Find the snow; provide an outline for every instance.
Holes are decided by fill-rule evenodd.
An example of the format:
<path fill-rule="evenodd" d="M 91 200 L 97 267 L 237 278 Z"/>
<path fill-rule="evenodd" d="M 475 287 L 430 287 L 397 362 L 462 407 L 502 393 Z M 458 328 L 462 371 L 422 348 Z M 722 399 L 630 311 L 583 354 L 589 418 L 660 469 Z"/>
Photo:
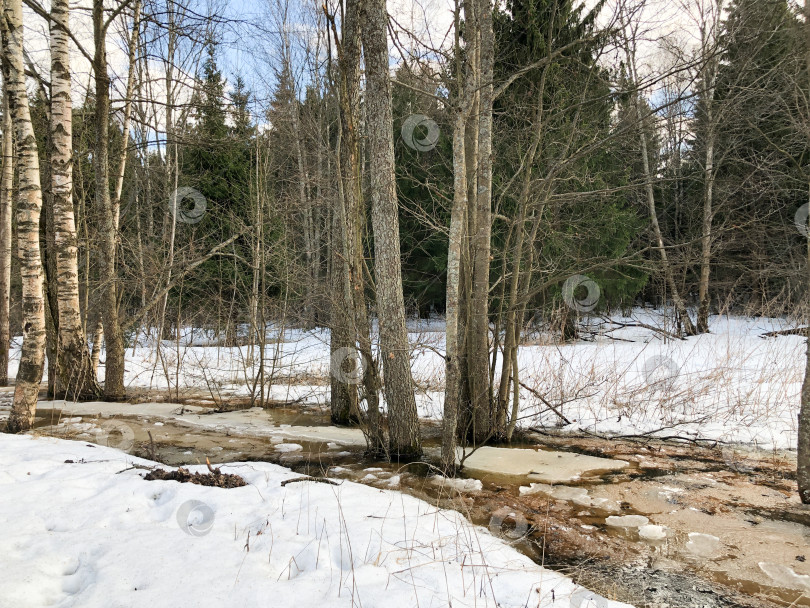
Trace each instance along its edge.
<path fill-rule="evenodd" d="M 299 444 L 291 443 L 279 443 L 274 446 L 276 451 L 284 453 L 301 451 L 303 450 L 303 446 Z"/>
<path fill-rule="evenodd" d="M 640 528 L 649 524 L 649 520 L 647 517 L 639 515 L 626 515 L 624 516 L 609 516 L 606 520 L 606 525 L 614 527 L 629 528 Z"/>
<path fill-rule="evenodd" d="M 779 586 L 799 590 L 806 593 L 810 591 L 810 576 L 797 574 L 792 568 L 784 565 L 767 562 L 760 562 L 758 567 L 766 574 Z"/>
<path fill-rule="evenodd" d="M 478 479 L 449 478 L 438 475 L 431 479 L 431 483 L 439 486 L 443 488 L 449 488 L 461 493 L 468 493 L 481 491 L 483 487 L 482 481 Z"/>
<path fill-rule="evenodd" d="M 564 486 L 554 486 L 542 483 L 532 483 L 528 486 L 521 486 L 518 492 L 522 495 L 543 494 L 558 500 L 569 501 L 577 505 L 587 507 L 591 507 L 610 512 L 616 512 L 620 511 L 620 506 L 616 501 L 602 497 L 591 497 L 587 488 Z"/>
<path fill-rule="evenodd" d="M 796 326 L 790 319 L 712 316 L 710 320 L 711 333 L 682 340 L 668 338 L 664 334 L 639 327 L 620 328 L 592 320 L 590 340 L 559 344 L 543 332 L 528 336 L 519 352 L 520 381 L 559 409 L 571 423 L 566 425 L 530 390 L 521 389 L 519 427 L 560 427 L 565 430 L 620 434 L 643 433 L 736 442 L 767 450 L 795 449 L 800 388 L 803 379 L 805 339 L 799 335 L 762 339 L 764 333 Z M 170 390 L 172 394 L 194 394 L 208 402 L 249 395 L 258 370 L 258 347 L 224 347 L 215 332 L 186 328 L 178 341 L 159 341 L 152 335 L 138 334 L 126 352 L 126 383 L 129 388 Z M 266 372 L 271 378 L 268 398 L 281 402 L 326 405 L 329 398 L 329 330 L 308 330 L 270 327 L 265 355 Z M 417 390 L 417 405 L 422 418 L 437 420 L 442 418 L 444 375 L 444 331 L 442 320 L 409 321 L 412 370 Z M 668 330 L 669 318 L 663 310 L 635 309 L 630 317 L 614 316 L 613 321 L 626 324 L 638 322 Z M 20 340 L 15 340 L 9 374 L 16 374 Z M 223 415 L 223 425 L 242 425 L 241 417 Z M 4 394 L 0 394 L 0 415 L 9 408 Z M 354 445 L 363 445 L 362 437 L 347 439 Z M 166 367 L 159 363 L 158 347 Z"/>
<path fill-rule="evenodd" d="M 441 509 L 407 495 L 344 481 L 338 486 L 312 482 L 280 483 L 298 476 L 284 467 L 255 461 L 222 465 L 223 471 L 243 476 L 248 486 L 229 489 L 142 479 L 143 467 L 161 466 L 110 448 L 52 438 L 3 435 L 0 439 L 0 555 L 4 555 L 0 591 L 0 605 L 18 608 L 46 606 L 104 608 L 139 606 L 298 606 L 431 607 L 448 606 L 556 607 L 594 605 L 616 608 L 627 605 L 604 600 L 557 573 L 542 568 L 485 529 L 468 523 L 460 513 Z M 189 466 L 190 471 L 205 472 L 205 467 Z"/>
<path fill-rule="evenodd" d="M 705 558 L 714 557 L 722 548 L 720 538 L 710 534 L 695 532 L 690 532 L 688 535 L 689 540 L 685 545 L 686 550 L 697 557 Z"/>
<path fill-rule="evenodd" d="M 638 532 L 640 537 L 646 540 L 654 541 L 663 540 L 667 537 L 666 528 L 667 527 L 653 524 L 647 524 L 639 527 Z"/>

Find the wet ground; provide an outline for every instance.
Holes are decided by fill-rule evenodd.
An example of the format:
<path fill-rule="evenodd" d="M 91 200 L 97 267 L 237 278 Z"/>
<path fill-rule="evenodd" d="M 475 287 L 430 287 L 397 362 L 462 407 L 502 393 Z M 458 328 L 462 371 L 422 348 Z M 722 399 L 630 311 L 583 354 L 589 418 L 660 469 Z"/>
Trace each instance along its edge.
<path fill-rule="evenodd" d="M 705 445 L 607 439 L 546 433 L 528 433 L 516 448 L 581 454 L 624 461 L 628 465 L 614 470 L 599 470 L 553 485 L 529 477 L 468 470 L 461 480 L 445 480 L 427 463 L 394 464 L 366 458 L 361 435 L 329 427 L 328 416 L 317 409 L 250 409 L 226 414 L 200 409 L 190 420 L 137 413 L 146 408 L 133 405 L 133 414 L 109 418 L 39 407 L 36 432 L 116 446 L 135 455 L 174 465 L 260 460 L 278 463 L 306 474 L 348 479 L 379 487 L 404 491 L 443 507 L 456 509 L 503 537 L 544 566 L 560 570 L 603 595 L 642 607 L 810 606 L 810 511 L 799 503 L 795 483 L 795 456 Z M 423 428 L 428 459 L 438 457 L 438 427 L 428 423 Z M 191 399 L 176 407 L 181 418 L 187 406 L 208 408 L 211 404 Z M 233 423 L 243 418 L 251 424 L 235 428 Z"/>

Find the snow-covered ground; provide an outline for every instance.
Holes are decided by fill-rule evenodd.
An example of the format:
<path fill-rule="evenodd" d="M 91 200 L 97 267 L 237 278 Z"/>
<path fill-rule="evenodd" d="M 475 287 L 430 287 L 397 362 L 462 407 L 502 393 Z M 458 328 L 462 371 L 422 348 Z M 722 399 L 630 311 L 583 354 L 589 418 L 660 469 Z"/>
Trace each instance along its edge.
<path fill-rule="evenodd" d="M 280 483 L 298 476 L 283 467 L 258 461 L 223 465 L 222 471 L 242 476 L 249 485 L 228 490 L 172 481 L 143 481 L 143 467 L 161 466 L 110 448 L 44 437 L 0 435 L 0 553 L 2 560 L 0 607 L 7 608 L 54 606 L 91 608 L 148 607 L 299 606 L 415 607 L 475 606 L 581 608 L 626 606 L 594 595 L 563 576 L 540 567 L 484 528 L 471 525 L 458 512 L 443 510 L 408 495 L 347 482 L 336 486 L 312 482 Z M 193 471 L 205 472 L 205 467 L 188 467 Z"/>
<path fill-rule="evenodd" d="M 710 334 L 677 341 L 646 328 L 628 327 L 608 332 L 609 327 L 593 325 L 596 333 L 592 340 L 560 345 L 542 334 L 531 337 L 521 348 L 519 357 L 520 381 L 532 390 L 521 389 L 520 426 L 555 426 L 561 422 L 532 391 L 556 406 L 572 423 L 564 428 L 612 433 L 652 433 L 707 438 L 751 444 L 764 449 L 795 449 L 799 394 L 804 372 L 804 339 L 796 335 L 762 339 L 761 334 L 793 326 L 785 319 L 712 317 Z M 187 329 L 178 341 L 161 341 L 161 356 L 157 357 L 157 341 L 139 334 L 135 346 L 127 349 L 126 382 L 131 387 L 202 391 L 214 398 L 250 394 L 258 371 L 258 349 L 246 346 L 226 348 L 213 332 Z M 265 356 L 265 376 L 273 381 L 269 397 L 282 401 L 328 403 L 329 337 L 327 330 L 304 331 L 290 328 L 269 330 Z M 421 417 L 440 420 L 443 402 L 444 364 L 444 329 L 442 320 L 409 322 L 413 373 L 417 386 L 417 401 Z M 658 312 L 636 309 L 631 318 L 613 317 L 620 323 L 640 322 L 663 328 L 667 321 Z M 15 373 L 16 355 L 10 373 Z"/>

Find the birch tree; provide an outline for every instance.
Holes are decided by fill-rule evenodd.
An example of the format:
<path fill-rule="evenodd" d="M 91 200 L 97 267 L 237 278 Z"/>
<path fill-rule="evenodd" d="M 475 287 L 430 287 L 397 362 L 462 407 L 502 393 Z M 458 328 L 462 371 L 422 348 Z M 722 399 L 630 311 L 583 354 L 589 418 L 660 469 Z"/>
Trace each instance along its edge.
<path fill-rule="evenodd" d="M 58 322 L 57 365 L 62 393 L 56 396 L 74 399 L 97 397 L 100 393 L 84 333 L 80 308 L 77 239 L 73 205 L 73 163 L 71 82 L 69 36 L 69 0 L 52 0 L 50 21 L 51 81 L 51 108 L 50 119 L 51 155 L 50 164 L 52 204 L 53 208 Z"/>
<path fill-rule="evenodd" d="M 28 430 L 33 424 L 43 371 L 45 348 L 45 318 L 42 262 L 39 239 L 39 225 L 43 199 L 40 183 L 40 173 L 37 143 L 32 125 L 28 99 L 24 64 L 22 7 L 21 0 L 5 0 L 2 19 L 3 73 L 7 89 L 16 139 L 18 171 L 17 230 L 18 253 L 22 280 L 22 304 L 23 340 L 12 408 L 7 427 L 8 432 Z"/>
<path fill-rule="evenodd" d="M 8 95 L 8 88 L 4 83 L 2 96 L 3 106 L 2 151 L 2 167 L 0 175 L 0 386 L 8 386 L 8 372 L 10 341 L 10 302 L 11 280 L 12 229 L 13 167 L 14 161 L 12 131 L 12 121 Z"/>

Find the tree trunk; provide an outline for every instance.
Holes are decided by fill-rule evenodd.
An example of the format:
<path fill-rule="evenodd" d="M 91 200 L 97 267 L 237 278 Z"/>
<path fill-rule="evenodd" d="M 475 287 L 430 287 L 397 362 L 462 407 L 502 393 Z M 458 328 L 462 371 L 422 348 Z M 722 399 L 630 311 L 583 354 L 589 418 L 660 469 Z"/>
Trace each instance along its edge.
<path fill-rule="evenodd" d="M 117 239 L 116 214 L 110 192 L 109 141 L 110 80 L 107 67 L 106 30 L 103 0 L 93 0 L 93 20 L 95 51 L 94 58 L 95 98 L 96 108 L 95 123 L 96 135 L 94 157 L 95 183 L 95 199 L 99 215 L 100 267 L 101 294 L 100 302 L 106 348 L 104 394 L 106 400 L 121 400 L 125 397 L 124 380 L 124 349 L 123 336 L 118 316 L 118 297 L 116 265 Z"/>
<path fill-rule="evenodd" d="M 338 40 L 335 30 L 335 41 L 338 46 L 338 96 L 340 108 L 340 123 L 337 138 L 336 165 L 339 172 L 338 191 L 331 215 L 330 282 L 331 289 L 330 304 L 330 348 L 331 414 L 332 421 L 337 424 L 350 424 L 359 412 L 358 397 L 356 386 L 359 370 L 349 368 L 352 364 L 356 365 L 359 361 L 356 355 L 354 298 L 351 291 L 350 274 L 351 248 L 350 233 L 347 226 L 348 216 L 352 213 L 355 195 L 356 145 L 354 127 L 357 115 L 353 101 L 359 93 L 359 50 L 360 40 L 359 17 L 355 0 L 348 0 L 342 28 L 342 40 Z"/>
<path fill-rule="evenodd" d="M 462 396 L 461 357 L 463 349 L 463 325 L 461 319 L 461 284 L 463 249 L 469 211 L 466 149 L 467 123 L 473 100 L 475 86 L 472 63 L 478 43 L 475 32 L 468 40 L 466 62 L 461 46 L 461 13 L 463 4 L 465 21 L 468 25 L 473 22 L 472 15 L 468 15 L 471 0 L 464 2 L 457 0 L 455 6 L 454 44 L 455 68 L 458 85 L 453 132 L 453 202 L 451 210 L 448 245 L 448 261 L 445 312 L 446 319 L 445 398 L 443 413 L 442 448 L 442 467 L 448 474 L 455 469 L 459 416 Z"/>
<path fill-rule="evenodd" d="M 129 144 L 129 136 L 136 79 L 136 70 L 137 50 L 139 37 L 141 2 L 137 0 L 134 5 L 133 27 L 129 42 L 128 65 L 128 74 L 124 108 L 124 114 L 122 126 L 122 140 L 119 163 L 115 181 L 114 196 L 112 203 L 115 217 L 115 225 L 117 229 L 120 225 L 120 204 L 127 163 Z"/>
<path fill-rule="evenodd" d="M 57 348 L 57 363 L 59 383 L 56 397 L 72 399 L 97 398 L 101 392 L 94 373 L 83 327 L 80 308 L 77 241 L 73 204 L 73 171 L 71 79 L 69 52 L 69 0 L 53 0 L 51 10 L 51 119 L 50 124 L 51 146 L 51 183 L 53 211 L 56 276 L 50 278 L 56 282 L 58 331 Z"/>
<path fill-rule="evenodd" d="M 101 311 L 105 342 L 105 372 L 104 395 L 107 400 L 120 400 L 124 398 L 124 350 L 123 337 L 118 316 L 118 298 L 116 264 L 117 242 L 117 218 L 110 192 L 109 138 L 110 82 L 107 67 L 106 32 L 103 4 L 102 0 L 93 0 L 93 19 L 95 50 L 94 59 L 94 70 L 96 101 L 95 129 L 96 133 L 94 156 L 95 186 L 95 199 L 99 214 L 101 303 Z"/>
<path fill-rule="evenodd" d="M 805 374 L 801 389 L 800 402 L 800 409 L 798 417 L 797 463 L 797 482 L 799 494 L 803 504 L 810 504 L 810 332 L 807 339 Z M 810 281 L 810 237 L 808 237 L 807 253 L 808 263 L 808 278 Z"/>
<path fill-rule="evenodd" d="M 806 357 L 805 377 L 802 385 L 798 423 L 797 456 L 797 481 L 800 497 L 803 504 L 810 504 L 810 332 L 809 330 Z M 808 44 L 806 48 L 806 67 L 810 70 L 810 0 L 805 0 L 804 10 L 805 16 L 805 40 Z M 810 284 L 810 231 L 807 232 L 807 279 Z"/>
<path fill-rule="evenodd" d="M 3 98 L 3 113 L 2 172 L 0 176 L 0 386 L 8 386 L 8 372 L 10 341 L 10 301 L 11 279 L 12 227 L 13 168 L 14 158 L 13 152 L 12 121 L 8 97 L 8 87 L 4 85 Z"/>
<path fill-rule="evenodd" d="M 487 440 L 492 434 L 494 421 L 492 406 L 492 387 L 490 383 L 489 352 L 489 318 L 488 314 L 490 259 L 492 177 L 492 128 L 494 45 L 492 6 L 489 0 L 478 0 L 478 20 L 480 24 L 480 84 L 479 88 L 477 178 L 474 201 L 475 231 L 471 232 L 473 246 L 472 259 L 472 280 L 470 294 L 470 316 L 468 320 L 467 349 L 467 368 L 472 427 L 469 434 L 473 442 L 480 443 Z"/>
<path fill-rule="evenodd" d="M 353 381 L 359 370 L 348 368 L 353 364 L 358 364 L 355 350 L 350 287 L 348 275 L 346 227 L 346 201 L 341 187 L 332 212 L 331 247 L 331 277 L 330 344 L 331 418 L 333 423 L 345 425 L 355 421 L 358 412 L 357 391 Z"/>
<path fill-rule="evenodd" d="M 713 207 L 714 169 L 713 163 L 714 159 L 714 128 L 710 126 L 707 138 L 704 173 L 704 200 L 701 235 L 701 251 L 699 293 L 699 305 L 697 321 L 697 333 L 709 333 L 709 327 L 708 319 L 710 301 L 709 294 Z M 706 111 L 711 113 L 711 109 Z"/>
<path fill-rule="evenodd" d="M 365 223 L 365 208 L 362 194 L 361 159 L 358 134 L 360 122 L 360 62 L 361 48 L 359 15 L 357 0 L 348 0 L 344 22 L 341 61 L 341 136 L 340 163 L 342 195 L 345 212 L 345 246 L 344 259 L 350 293 L 346 300 L 346 309 L 352 311 L 355 337 L 363 367 L 362 384 L 367 410 L 367 431 L 370 452 L 383 455 L 387 450 L 386 439 L 379 410 L 380 379 L 377 364 L 373 356 L 371 340 L 371 326 L 367 304 L 363 239 Z"/>
<path fill-rule="evenodd" d="M 4 80 L 8 88 L 9 99 L 17 141 L 17 153 L 19 172 L 19 197 L 17 205 L 17 236 L 22 285 L 23 340 L 12 408 L 7 427 L 8 432 L 16 432 L 29 429 L 33 424 L 43 371 L 45 344 L 45 319 L 42 262 L 39 239 L 39 224 L 42 207 L 38 150 L 29 110 L 23 55 L 23 29 L 21 0 L 6 0 L 3 10 L 2 31 L 4 58 L 3 64 Z"/>
<path fill-rule="evenodd" d="M 644 128 L 644 115 L 641 109 L 640 92 L 633 90 L 633 104 L 638 131 L 644 176 L 644 185 L 650 219 L 660 256 L 666 282 L 669 288 L 677 316 L 682 325 L 683 333 L 687 336 L 694 336 L 697 332 L 690 318 L 685 304 L 681 297 L 674 278 L 674 274 L 664 242 L 657 215 L 653 183 L 653 174 L 650 166 L 647 135 Z M 626 50 L 633 86 L 635 87 L 639 81 L 635 61 L 635 55 L 626 40 Z"/>
<path fill-rule="evenodd" d="M 713 200 L 715 176 L 714 167 L 716 132 L 714 100 L 718 65 L 717 59 L 711 58 L 704 69 L 703 80 L 703 100 L 706 128 L 706 147 L 704 161 L 704 200 L 701 233 L 701 247 L 699 293 L 699 305 L 697 321 L 697 333 L 709 333 L 709 323 L 708 323 L 710 299 L 709 292 L 711 261 L 712 229 L 714 210 Z M 711 38 L 704 25 L 701 31 L 702 35 L 702 54 L 706 57 L 714 52 L 714 46 L 717 42 L 722 2 L 718 1 L 717 14 L 712 21 Z"/>
<path fill-rule="evenodd" d="M 422 454 L 419 424 L 410 369 L 410 354 L 405 321 L 404 300 L 402 286 L 397 194 L 395 181 L 392 106 L 388 53 L 387 28 L 388 23 L 385 0 L 363 0 L 363 23 L 361 34 L 365 56 L 367 86 L 366 101 L 370 181 L 375 257 L 376 299 L 380 331 L 380 351 L 383 362 L 384 387 L 389 419 L 389 450 L 392 458 L 417 458 Z"/>

